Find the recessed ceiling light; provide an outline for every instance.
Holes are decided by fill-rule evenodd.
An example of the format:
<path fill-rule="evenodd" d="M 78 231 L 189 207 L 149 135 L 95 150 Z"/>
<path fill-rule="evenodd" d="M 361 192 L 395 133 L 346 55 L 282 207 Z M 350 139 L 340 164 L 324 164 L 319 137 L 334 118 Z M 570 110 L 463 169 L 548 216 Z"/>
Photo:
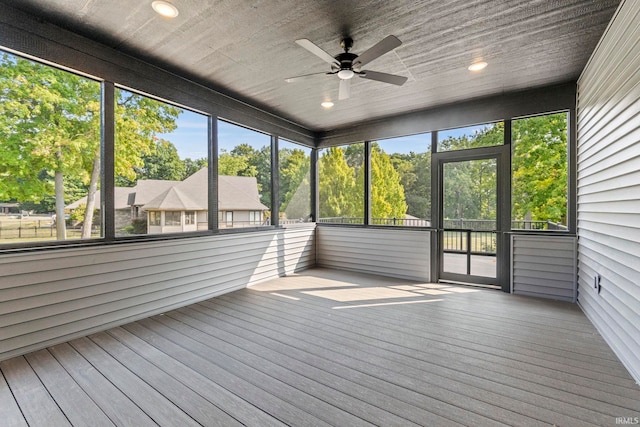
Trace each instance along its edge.
<path fill-rule="evenodd" d="M 484 61 L 479 61 L 470 65 L 468 68 L 471 71 L 479 71 L 487 67 L 488 63 Z"/>
<path fill-rule="evenodd" d="M 178 9 L 175 6 L 168 2 L 163 0 L 156 0 L 152 2 L 152 9 L 160 15 L 164 17 L 173 18 L 177 17 L 179 13 Z"/>
<path fill-rule="evenodd" d="M 334 103 L 330 101 L 326 101 L 321 103 L 321 106 L 326 109 L 332 108 L 334 105 Z"/>

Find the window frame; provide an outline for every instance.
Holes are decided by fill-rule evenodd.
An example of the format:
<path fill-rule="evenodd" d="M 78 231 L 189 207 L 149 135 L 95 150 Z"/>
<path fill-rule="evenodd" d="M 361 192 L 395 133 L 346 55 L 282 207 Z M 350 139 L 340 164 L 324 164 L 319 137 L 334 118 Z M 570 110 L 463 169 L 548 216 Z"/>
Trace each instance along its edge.
<path fill-rule="evenodd" d="M 162 215 L 161 211 L 158 211 L 154 210 L 152 211 L 148 211 L 148 218 L 149 226 L 161 226 L 162 224 Z"/>
<path fill-rule="evenodd" d="M 180 211 L 164 211 L 164 226 L 181 226 L 182 224 L 182 212 Z M 176 218 L 177 215 L 177 220 Z"/>

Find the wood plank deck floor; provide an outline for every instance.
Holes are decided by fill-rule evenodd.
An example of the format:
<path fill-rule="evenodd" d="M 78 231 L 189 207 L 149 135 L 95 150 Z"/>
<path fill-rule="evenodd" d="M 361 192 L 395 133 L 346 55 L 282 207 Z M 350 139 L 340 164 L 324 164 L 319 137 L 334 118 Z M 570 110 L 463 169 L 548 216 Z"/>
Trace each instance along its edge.
<path fill-rule="evenodd" d="M 509 295 L 495 290 L 422 283 L 323 269 L 313 269 L 63 344 L 0 363 L 0 424 L 4 426 L 108 426 L 191 426 L 282 426 L 337 426 L 560 425 L 565 426 L 616 425 L 616 417 L 640 417 L 640 389 L 576 305 Z"/>

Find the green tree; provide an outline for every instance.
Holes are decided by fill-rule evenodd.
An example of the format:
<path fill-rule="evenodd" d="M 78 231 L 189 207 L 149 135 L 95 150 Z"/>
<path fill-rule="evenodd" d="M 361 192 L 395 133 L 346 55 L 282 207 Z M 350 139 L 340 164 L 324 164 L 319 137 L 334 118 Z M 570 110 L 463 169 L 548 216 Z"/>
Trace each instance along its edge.
<path fill-rule="evenodd" d="M 308 188 L 310 187 L 310 157 L 301 149 L 293 149 L 286 148 L 280 149 L 279 156 L 280 169 L 279 174 L 279 183 L 280 189 L 279 200 L 281 212 L 287 212 L 287 216 L 290 218 L 302 217 L 308 215 L 310 208 L 310 196 Z M 297 205 L 302 205 L 295 209 L 288 208 L 295 194 L 296 196 Z M 302 186 L 307 188 L 306 192 L 307 196 L 305 202 L 303 193 L 298 194 Z M 303 212 L 302 214 L 298 215 L 299 212 Z"/>
<path fill-rule="evenodd" d="M 513 148 L 512 163 L 512 218 L 517 219 L 523 219 L 530 213 L 532 220 L 543 221 L 549 220 L 555 222 L 566 223 L 568 182 L 567 175 L 567 113 L 558 113 L 548 115 L 532 117 L 513 121 L 512 130 L 512 144 Z"/>
<path fill-rule="evenodd" d="M 65 195 L 68 185 L 82 189 L 87 198 L 83 227 L 83 237 L 90 237 L 95 207 L 95 194 L 99 186 L 100 168 L 100 84 L 75 74 L 8 54 L 2 52 L 0 59 L 0 174 L 2 180 L 0 187 L 0 199 L 16 200 L 22 202 L 39 202 L 53 196 L 55 200 L 55 211 L 58 218 L 64 218 L 64 205 L 70 201 Z M 156 133 L 166 133 L 175 129 L 175 121 L 181 110 L 142 96 L 118 89 L 115 109 L 117 142 L 116 149 L 115 174 L 132 180 L 136 177 L 134 168 L 143 166 L 142 156 L 152 153 L 155 146 L 154 137 Z M 58 239 L 65 239 L 66 233 L 64 221 L 56 221 Z"/>
<path fill-rule="evenodd" d="M 405 192 L 401 182 L 400 176 L 393 166 L 390 156 L 380 149 L 379 144 L 373 143 L 371 151 L 371 214 L 372 218 L 404 218 L 407 211 L 407 205 L 405 201 Z M 361 183 L 360 187 L 364 187 L 364 174 L 360 174 L 357 181 Z"/>
<path fill-rule="evenodd" d="M 184 166 L 185 170 L 184 173 L 183 180 L 187 178 L 200 170 L 205 167 L 208 167 L 208 159 L 206 158 L 193 159 L 189 158 L 185 158 L 183 162 L 184 162 Z"/>
<path fill-rule="evenodd" d="M 344 150 L 339 147 L 331 147 L 324 152 L 319 161 L 319 181 L 320 217 L 363 217 L 363 192 L 358 190 L 354 169 L 347 164 Z"/>
<path fill-rule="evenodd" d="M 218 159 L 218 171 L 219 175 L 232 176 L 255 176 L 257 173 L 256 169 L 250 170 L 248 160 L 244 157 L 236 156 L 229 153 L 222 149 Z"/>
<path fill-rule="evenodd" d="M 155 147 L 152 153 L 142 156 L 143 166 L 136 169 L 137 180 L 138 179 L 176 180 L 177 181 L 184 179 L 186 168 L 185 164 L 180 158 L 176 147 L 169 141 L 162 139 L 155 140 Z"/>
<path fill-rule="evenodd" d="M 155 146 L 151 152 L 142 156 L 142 167 L 134 167 L 135 179 L 131 180 L 122 176 L 116 176 L 116 185 L 119 186 L 131 187 L 135 186 L 137 180 L 143 179 L 172 180 L 178 181 L 184 179 L 186 174 L 186 163 L 180 159 L 176 147 L 169 141 L 162 139 L 155 139 Z"/>
<path fill-rule="evenodd" d="M 100 85 L 96 82 L 62 70 L 3 53 L 0 57 L 0 140 L 2 144 L 0 151 L 1 174 L 3 179 L 0 188 L 0 199 L 14 199 L 20 201 L 38 201 L 49 195 L 54 195 L 57 218 L 64 218 L 65 194 L 64 177 L 74 177 L 81 180 L 91 188 L 92 183 L 95 187 L 100 173 L 94 174 L 95 165 L 99 167 L 100 137 Z M 66 238 L 65 221 L 57 221 L 57 234 L 60 239 Z M 46 179 L 40 179 L 44 171 Z"/>
<path fill-rule="evenodd" d="M 393 166 L 400 176 L 400 181 L 404 189 L 407 206 L 407 214 L 420 218 L 431 218 L 431 152 L 419 153 L 411 152 L 408 154 L 394 153 L 390 155 Z"/>
<path fill-rule="evenodd" d="M 249 164 L 257 171 L 256 178 L 257 179 L 259 192 L 262 203 L 267 206 L 271 206 L 271 149 L 270 145 L 267 145 L 258 150 L 255 150 L 253 156 L 249 157 Z"/>

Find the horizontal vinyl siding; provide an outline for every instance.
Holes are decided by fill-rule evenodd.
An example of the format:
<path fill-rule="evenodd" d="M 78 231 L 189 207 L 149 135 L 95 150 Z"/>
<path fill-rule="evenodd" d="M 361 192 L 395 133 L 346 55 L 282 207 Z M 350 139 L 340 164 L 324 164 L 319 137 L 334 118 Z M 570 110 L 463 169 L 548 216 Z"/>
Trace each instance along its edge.
<path fill-rule="evenodd" d="M 327 226 L 318 226 L 317 231 L 317 262 L 319 266 L 381 275 L 401 278 L 414 279 L 426 281 L 430 280 L 430 238 L 431 232 L 426 230 L 405 230 L 397 228 L 390 229 L 374 228 L 358 228 Z"/>
<path fill-rule="evenodd" d="M 147 242 L 0 255 L 0 308 L 1 339 L 0 360 L 66 340 L 238 289 L 266 280 L 315 266 L 314 225 L 284 229 L 156 242 Z"/>
<path fill-rule="evenodd" d="M 512 269 L 511 273 L 512 293 L 540 297 L 575 302 L 576 298 L 576 238 L 571 236 L 542 236 L 520 235 L 514 234 L 511 243 L 512 257 Z"/>
<path fill-rule="evenodd" d="M 640 72 L 640 26 L 640 2 L 627 0 L 623 2 L 610 26 L 593 55 L 578 82 L 577 134 L 578 138 L 578 247 L 579 301 L 580 306 L 635 378 L 640 382 Z M 593 283 L 599 274 L 601 289 L 599 294 Z"/>

